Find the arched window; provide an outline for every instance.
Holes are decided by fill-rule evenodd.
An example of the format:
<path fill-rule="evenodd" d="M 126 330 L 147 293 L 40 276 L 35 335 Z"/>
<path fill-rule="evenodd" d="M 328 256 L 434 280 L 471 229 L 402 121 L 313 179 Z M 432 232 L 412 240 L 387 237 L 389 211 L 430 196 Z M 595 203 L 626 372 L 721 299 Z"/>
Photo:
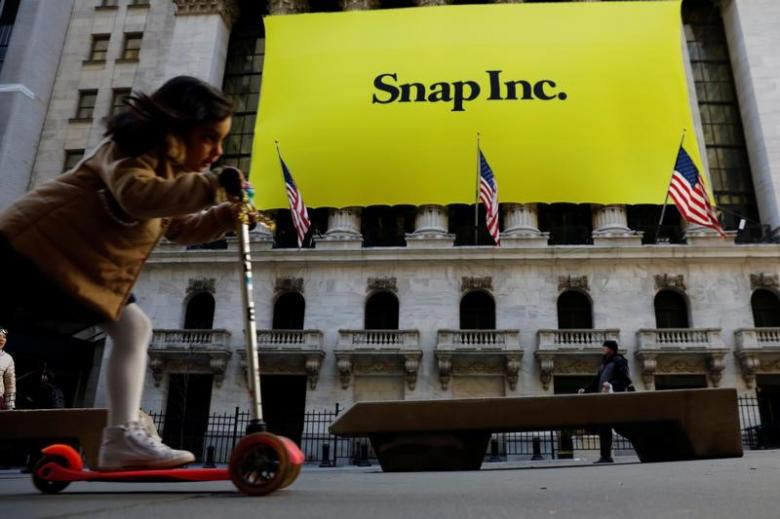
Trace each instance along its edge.
<path fill-rule="evenodd" d="M 780 298 L 774 293 L 768 290 L 762 289 L 757 289 L 753 294 L 751 298 L 751 304 L 755 327 L 780 327 Z"/>
<path fill-rule="evenodd" d="M 592 311 L 590 299 L 584 294 L 575 290 L 567 290 L 560 295 L 557 302 L 558 324 L 558 329 L 593 329 Z"/>
<path fill-rule="evenodd" d="M 365 329 L 370 330 L 397 330 L 399 327 L 399 303 L 397 298 L 392 292 L 377 292 L 369 297 L 365 306 Z"/>
<path fill-rule="evenodd" d="M 279 296 L 274 305 L 272 325 L 272 328 L 276 330 L 302 330 L 304 323 L 305 300 L 301 294 L 297 292 L 289 292 Z"/>
<path fill-rule="evenodd" d="M 215 306 L 215 301 L 213 295 L 207 292 L 202 292 L 191 297 L 187 304 L 185 315 L 184 329 L 211 329 L 213 325 Z"/>
<path fill-rule="evenodd" d="M 672 290 L 660 290 L 655 297 L 654 304 L 657 328 L 688 328 L 689 326 L 687 302 L 682 294 Z"/>
<path fill-rule="evenodd" d="M 460 329 L 467 330 L 472 329 L 491 330 L 496 329 L 495 307 L 495 303 L 491 295 L 483 291 L 472 291 L 463 296 L 460 305 Z"/>

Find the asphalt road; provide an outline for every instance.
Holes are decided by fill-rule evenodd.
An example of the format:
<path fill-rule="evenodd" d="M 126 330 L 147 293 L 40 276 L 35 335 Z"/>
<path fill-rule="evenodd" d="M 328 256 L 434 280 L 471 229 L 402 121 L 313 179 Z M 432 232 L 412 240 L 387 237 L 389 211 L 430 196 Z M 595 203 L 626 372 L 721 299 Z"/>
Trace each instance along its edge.
<path fill-rule="evenodd" d="M 379 467 L 306 468 L 292 486 L 266 497 L 252 498 L 237 494 L 229 482 L 162 484 L 75 483 L 58 495 L 40 495 L 26 475 L 8 471 L 0 473 L 0 513 L 3 518 L 113 518 L 126 517 L 159 518 L 281 518 L 402 519 L 521 518 L 665 518 L 780 519 L 780 450 L 746 452 L 744 458 L 651 464 L 628 462 L 597 466 L 578 462 L 516 463 L 486 463 L 481 471 L 437 473 L 382 473 Z"/>

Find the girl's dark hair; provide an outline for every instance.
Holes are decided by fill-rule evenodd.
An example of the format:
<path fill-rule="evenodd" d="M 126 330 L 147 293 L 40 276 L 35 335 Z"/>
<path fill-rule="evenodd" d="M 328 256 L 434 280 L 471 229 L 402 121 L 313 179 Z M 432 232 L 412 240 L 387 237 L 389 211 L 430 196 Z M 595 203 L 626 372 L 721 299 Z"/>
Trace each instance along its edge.
<path fill-rule="evenodd" d="M 163 145 L 166 134 L 173 133 L 182 136 L 188 130 L 198 125 L 219 122 L 232 115 L 233 109 L 232 102 L 219 90 L 196 78 L 188 76 L 178 76 L 169 80 L 150 96 L 139 93 L 130 94 L 124 101 L 129 109 L 110 117 L 106 123 L 107 129 L 104 135 L 112 138 L 122 151 L 130 155 L 139 155 Z"/>

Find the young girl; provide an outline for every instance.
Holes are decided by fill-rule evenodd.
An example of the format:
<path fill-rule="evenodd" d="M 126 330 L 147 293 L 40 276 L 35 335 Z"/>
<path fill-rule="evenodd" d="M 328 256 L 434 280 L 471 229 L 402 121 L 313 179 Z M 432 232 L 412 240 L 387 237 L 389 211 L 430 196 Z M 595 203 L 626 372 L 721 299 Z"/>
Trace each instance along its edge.
<path fill-rule="evenodd" d="M 243 178 L 238 169 L 207 170 L 222 155 L 222 144 L 231 127 L 232 104 L 222 93 L 196 78 L 181 76 L 171 79 L 150 96 L 134 95 L 127 100 L 130 109 L 109 119 L 105 139 L 72 170 L 28 193 L 0 215 L 0 276 L 9 296 L 0 299 L 0 315 L 6 324 L 21 332 L 47 330 L 69 334 L 99 323 L 111 340 L 112 347 L 106 366 L 109 412 L 97 469 L 110 470 L 174 467 L 194 461 L 193 453 L 169 448 L 157 438 L 148 434 L 138 420 L 148 347 L 152 337 L 152 325 L 130 292 L 144 263 L 162 236 L 181 244 L 212 242 L 234 227 Z M 230 197 L 228 202 L 217 204 L 217 193 L 222 189 Z"/>

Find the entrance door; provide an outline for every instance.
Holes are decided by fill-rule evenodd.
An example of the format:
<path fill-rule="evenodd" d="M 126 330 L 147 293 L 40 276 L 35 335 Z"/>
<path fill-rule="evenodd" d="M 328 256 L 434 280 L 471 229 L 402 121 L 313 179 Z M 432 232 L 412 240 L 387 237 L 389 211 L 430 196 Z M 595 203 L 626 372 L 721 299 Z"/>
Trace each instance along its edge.
<path fill-rule="evenodd" d="M 213 379 L 213 375 L 207 374 L 170 374 L 169 386 L 163 435 L 163 441 L 171 447 L 190 451 L 200 460 L 204 450 L 204 438 L 207 430 Z"/>
<path fill-rule="evenodd" d="M 759 375 L 757 378 L 757 392 L 762 428 L 761 426 L 762 442 L 766 447 L 775 447 L 780 446 L 780 376 L 774 375 Z"/>
<path fill-rule="evenodd" d="M 303 432 L 307 377 L 303 375 L 265 375 L 261 375 L 261 395 L 263 407 L 263 417 L 270 431 L 276 434 L 288 437 L 293 440 L 296 444 L 300 445 Z"/>

